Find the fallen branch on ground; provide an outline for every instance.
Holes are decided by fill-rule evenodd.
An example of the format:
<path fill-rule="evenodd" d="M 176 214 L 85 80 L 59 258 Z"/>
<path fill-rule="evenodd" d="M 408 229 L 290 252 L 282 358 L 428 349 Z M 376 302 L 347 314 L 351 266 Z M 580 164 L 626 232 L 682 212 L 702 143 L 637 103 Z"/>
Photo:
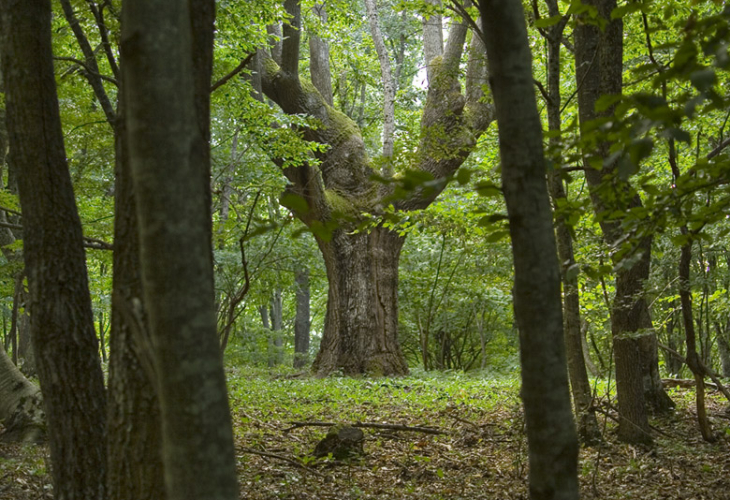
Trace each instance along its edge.
<path fill-rule="evenodd" d="M 673 387 L 690 388 L 695 387 L 696 383 L 694 379 L 675 379 L 667 378 L 662 380 L 662 382 L 665 387 Z M 704 385 L 713 389 L 718 390 L 718 386 L 714 383 L 709 382 L 705 382 Z"/>
<path fill-rule="evenodd" d="M 308 467 L 302 463 L 296 460 L 280 455 L 243 447 L 245 448 L 239 448 L 239 451 L 246 453 L 253 454 L 269 458 L 272 458 L 284 461 L 299 468 L 303 469 L 313 474 L 321 477 L 325 477 L 324 475 L 317 471 Z"/>
<path fill-rule="evenodd" d="M 372 423 L 357 422 L 349 425 L 358 428 L 368 428 L 385 430 L 418 432 L 435 435 L 449 434 L 447 432 L 435 428 L 415 426 L 410 426 L 398 424 Z M 288 432 L 294 429 L 310 426 L 325 427 L 330 427 L 340 424 L 329 422 L 320 422 L 316 421 L 306 422 L 300 422 L 294 421 L 289 423 L 293 425 L 283 431 Z"/>

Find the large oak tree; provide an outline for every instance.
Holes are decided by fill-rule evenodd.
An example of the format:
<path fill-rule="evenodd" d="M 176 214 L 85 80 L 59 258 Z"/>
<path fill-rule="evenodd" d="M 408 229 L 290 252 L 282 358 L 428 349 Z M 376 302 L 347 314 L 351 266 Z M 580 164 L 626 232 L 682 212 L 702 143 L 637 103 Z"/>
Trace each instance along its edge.
<path fill-rule="evenodd" d="M 301 12 L 299 0 L 286 0 L 284 5 L 290 18 L 283 26 L 283 40 L 280 47 L 260 51 L 262 91 L 286 113 L 307 115 L 317 121 L 318 126 L 302 130 L 304 139 L 324 145 L 314 163 L 285 168 L 284 173 L 290 182 L 288 192 L 306 201 L 306 209 L 298 208 L 295 214 L 306 224 L 314 229 L 336 224 L 330 236 L 314 231 L 326 266 L 329 288 L 324 330 L 319 353 L 314 363 L 314 370 L 321 375 L 340 369 L 345 373 L 405 374 L 408 368 L 397 341 L 398 307 L 398 263 L 404 237 L 380 224 L 368 230 L 356 231 L 362 213 L 380 215 L 389 204 L 394 182 L 411 172 L 416 172 L 436 181 L 432 187 L 416 189 L 392 203 L 394 209 L 408 211 L 424 209 L 442 192 L 446 180 L 461 166 L 475 146 L 477 140 L 492 120 L 492 107 L 484 101 L 482 91 L 487 81 L 484 51 L 477 37 L 473 37 L 468 54 L 468 64 L 463 89 L 460 67 L 467 44 L 468 26 L 459 19 L 452 21 L 447 42 L 443 45 L 440 22 L 424 24 L 424 51 L 429 69 L 429 84 L 420 124 L 420 136 L 415 154 L 399 163 L 407 163 L 405 171 L 392 175 L 390 167 L 391 124 L 388 117 L 391 107 L 390 88 L 381 47 L 380 57 L 386 95 L 385 168 L 381 170 L 367 153 L 360 129 L 352 119 L 334 107 L 324 82 L 330 81 L 328 64 L 310 64 L 311 82 L 300 71 Z M 370 4 L 371 32 L 377 36 L 373 8 Z M 313 60 L 323 61 L 317 54 L 322 47 L 315 42 Z M 375 174 L 386 176 L 386 183 L 375 179 Z"/>

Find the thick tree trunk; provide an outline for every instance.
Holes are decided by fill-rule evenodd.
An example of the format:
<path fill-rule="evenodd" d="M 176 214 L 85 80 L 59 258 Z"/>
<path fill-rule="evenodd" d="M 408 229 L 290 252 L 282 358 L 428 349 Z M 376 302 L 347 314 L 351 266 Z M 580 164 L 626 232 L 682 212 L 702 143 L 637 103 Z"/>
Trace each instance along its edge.
<path fill-rule="evenodd" d="M 0 437 L 2 441 L 39 442 L 45 439 L 45 431 L 46 425 L 42 397 L 39 389 L 26 378 L 11 361 L 4 349 L 0 348 L 0 421 L 6 429 Z"/>
<path fill-rule="evenodd" d="M 616 292 L 612 308 L 612 327 L 619 407 L 623 424 L 619 425 L 619 436 L 623 441 L 650 442 L 646 406 L 659 411 L 665 411 L 674 406 L 663 389 L 659 375 L 657 346 L 648 307 L 643 297 L 643 283 L 648 278 L 651 250 L 651 237 L 645 237 L 635 249 L 641 253 L 640 261 L 628 269 L 622 268 L 616 272 Z M 580 122 L 584 125 L 597 117 L 595 105 L 601 94 L 620 94 L 622 89 L 623 27 L 621 19 L 610 19 L 610 13 L 616 5 L 615 0 L 588 0 L 588 4 L 597 8 L 601 16 L 608 21 L 603 33 L 594 23 L 580 22 L 575 31 L 576 45 L 575 58 Z M 599 216 L 609 209 L 624 210 L 639 206 L 641 202 L 637 195 L 626 201 L 607 201 L 600 195 L 602 183 L 608 182 L 615 165 L 606 165 L 597 170 L 586 161 L 585 176 L 590 189 L 594 210 Z M 613 247 L 624 239 L 625 234 L 619 222 L 599 219 L 605 243 Z M 613 197 L 619 199 L 628 197 L 628 185 L 617 180 Z M 597 154 L 602 158 L 609 158 L 609 144 L 602 143 Z"/>
<path fill-rule="evenodd" d="M 208 95 L 214 12 L 214 2 L 196 2 L 194 10 L 186 0 L 132 1 L 124 3 L 122 38 L 124 89 L 130 156 L 140 233 L 140 261 L 161 414 L 166 492 L 170 500 L 187 499 L 231 500 L 238 498 L 231 422 L 220 350 L 216 331 L 211 238 Z"/>
<path fill-rule="evenodd" d="M 515 317 L 519 328 L 522 383 L 522 391 L 528 440 L 530 497 L 534 500 L 573 500 L 579 497 L 577 474 L 578 446 L 570 399 L 563 332 L 563 320 L 560 293 L 560 272 L 552 223 L 552 216 L 545 177 L 546 171 L 542 145 L 542 129 L 535 99 L 530 53 L 522 3 L 518 0 L 480 0 L 479 4 L 484 26 L 483 30 L 498 123 L 503 189 L 507 206 L 515 272 L 514 297 Z"/>
<path fill-rule="evenodd" d="M 301 267 L 295 272 L 296 294 L 296 313 L 294 329 L 294 368 L 300 368 L 305 367 L 309 362 L 310 328 L 310 295 L 309 270 L 305 267 Z"/>
<path fill-rule="evenodd" d="M 18 184 L 24 224 L 24 254 L 30 292 L 31 328 L 33 345 L 48 424 L 55 497 L 60 500 L 104 499 L 106 468 L 105 424 L 106 398 L 91 307 L 81 226 L 76 207 L 64 149 L 53 68 L 51 45 L 51 6 L 48 0 L 17 1 L 5 0 L 1 3 L 3 50 L 3 74 L 5 85 L 11 162 L 18 171 Z"/>
<path fill-rule="evenodd" d="M 127 141 L 122 94 L 115 126 L 116 151 L 115 194 L 115 225 L 113 263 L 113 282 L 110 338 L 108 432 L 109 467 L 108 484 L 109 500 L 161 500 L 165 499 L 164 470 L 162 459 L 162 434 L 159 404 L 156 392 L 149 342 L 149 335 L 142 290 L 137 215 L 127 148 Z"/>
<path fill-rule="evenodd" d="M 317 240 L 323 253 L 329 283 L 328 302 L 323 336 L 319 353 L 313 365 L 314 372 L 323 375 L 338 369 L 349 375 L 364 373 L 379 375 L 403 375 L 408 373 L 408 367 L 401 352 L 397 339 L 397 292 L 398 262 L 404 238 L 385 228 L 377 227 L 370 231 L 352 234 L 341 230 L 337 230 L 329 242 Z"/>

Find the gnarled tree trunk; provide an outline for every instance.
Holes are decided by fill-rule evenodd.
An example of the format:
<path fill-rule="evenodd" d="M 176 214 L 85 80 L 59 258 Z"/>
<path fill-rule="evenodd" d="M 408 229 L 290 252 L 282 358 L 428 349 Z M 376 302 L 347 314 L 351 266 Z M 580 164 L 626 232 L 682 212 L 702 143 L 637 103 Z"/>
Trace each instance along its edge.
<path fill-rule="evenodd" d="M 397 341 L 398 304 L 397 300 L 398 262 L 404 239 L 388 229 L 378 227 L 369 232 L 350 234 L 344 231 L 338 231 L 329 242 L 318 241 L 323 254 L 329 283 L 328 304 L 324 332 L 319 353 L 314 363 L 314 370 L 320 373 L 327 373 L 340 368 L 346 373 L 399 374 L 407 373 L 408 369 Z"/>
<path fill-rule="evenodd" d="M 328 80 L 312 74 L 314 85 L 299 76 L 300 11 L 299 0 L 286 0 L 285 7 L 291 18 L 283 27 L 281 54 L 273 47 L 270 54 L 263 49 L 262 89 L 264 93 L 286 113 L 307 115 L 319 121 L 317 129 L 303 129 L 304 139 L 329 146 L 318 154 L 319 164 L 285 168 L 284 173 L 290 181 L 289 192 L 306 202 L 307 208 L 295 210 L 296 215 L 316 233 L 326 266 L 330 289 L 323 338 L 313 369 L 322 376 L 338 368 L 349 374 L 369 372 L 387 375 L 407 373 L 407 365 L 397 341 L 397 267 L 402 238 L 381 226 L 356 232 L 363 212 L 379 215 L 386 204 L 393 204 L 396 210 L 417 210 L 427 207 L 443 189 L 445 182 L 428 189 L 419 186 L 405 199 L 387 201 L 393 186 L 372 180 L 377 169 L 367 154 L 359 128 L 349 117 L 331 106 L 327 87 L 316 83 Z M 454 21 L 446 47 L 428 47 L 433 58 L 429 66 L 429 90 L 421 121 L 421 135 L 417 153 L 407 168 L 427 174 L 435 180 L 445 180 L 463 163 L 492 119 L 492 107 L 482 101 L 482 89 L 487 83 L 483 49 L 477 51 L 473 42 L 468 69 L 466 93 L 462 91 L 459 79 L 459 66 L 464 49 L 467 31 L 466 23 Z M 318 230 L 332 226 L 336 226 L 330 238 Z M 329 72 L 329 68 L 318 65 L 319 70 Z M 386 132 L 385 137 L 388 147 L 390 134 Z M 431 29 L 441 30 L 440 24 Z"/>

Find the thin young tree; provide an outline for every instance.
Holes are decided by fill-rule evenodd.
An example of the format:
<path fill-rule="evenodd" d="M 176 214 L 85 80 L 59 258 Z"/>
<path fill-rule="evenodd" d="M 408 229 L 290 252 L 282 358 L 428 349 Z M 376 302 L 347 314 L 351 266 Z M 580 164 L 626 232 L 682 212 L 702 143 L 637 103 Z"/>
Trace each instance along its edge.
<path fill-rule="evenodd" d="M 31 334 L 47 418 L 55 496 L 59 499 L 104 499 L 106 470 L 105 423 L 106 400 L 91 307 L 81 225 L 76 206 L 65 153 L 53 68 L 51 44 L 51 5 L 49 0 L 3 0 L 0 4 L 3 74 L 6 96 L 10 160 L 17 168 L 19 193 L 24 225 L 24 255 L 30 292 Z"/>
<path fill-rule="evenodd" d="M 231 423 L 221 356 L 217 337 L 214 301 L 210 204 L 208 135 L 206 128 L 198 126 L 209 113 L 208 97 L 195 94 L 196 83 L 210 81 L 211 64 L 196 65 L 194 59 L 205 56 L 193 48 L 212 45 L 214 6 L 208 2 L 190 4 L 187 0 L 130 0 L 125 2 L 122 18 L 122 38 L 125 115 L 139 228 L 143 291 L 148 314 L 151 351 L 161 412 L 166 491 L 168 499 L 233 499 L 238 497 Z M 204 22 L 206 29 L 198 32 L 193 25 Z"/>
<path fill-rule="evenodd" d="M 563 287 L 563 306 L 566 348 L 569 375 L 578 427 L 578 433 L 583 444 L 589 445 L 598 443 L 601 438 L 595 413 L 592 409 L 593 400 L 584 358 L 581 327 L 580 302 L 577 273 L 572 272 L 576 264 L 573 246 L 573 236 L 566 219 L 560 211 L 560 205 L 567 203 L 567 194 L 558 164 L 548 169 L 548 185 L 551 198 L 555 205 L 556 217 L 555 225 L 557 250 L 560 261 Z M 547 81 L 547 105 L 548 127 L 552 134 L 549 140 L 551 145 L 559 147 L 561 140 L 561 113 L 562 107 L 560 85 L 561 48 L 564 31 L 569 19 L 569 15 L 563 15 L 557 23 L 542 31 L 548 48 Z M 561 16 L 557 0 L 546 0 L 549 17 Z M 534 8 L 537 16 L 539 13 L 536 2 Z"/>
<path fill-rule="evenodd" d="M 495 104 L 498 125 L 503 189 L 507 208 L 515 273 L 514 296 L 515 317 L 519 328 L 523 400 L 527 430 L 529 461 L 529 489 L 532 500 L 575 499 L 579 497 L 577 475 L 578 441 L 573 420 L 566 365 L 560 285 L 561 278 L 552 223 L 552 215 L 545 176 L 546 170 L 542 144 L 542 129 L 534 93 L 530 51 L 522 4 L 519 0 L 480 0 L 479 7 L 483 23 L 483 38 L 487 53 L 491 86 Z"/>

